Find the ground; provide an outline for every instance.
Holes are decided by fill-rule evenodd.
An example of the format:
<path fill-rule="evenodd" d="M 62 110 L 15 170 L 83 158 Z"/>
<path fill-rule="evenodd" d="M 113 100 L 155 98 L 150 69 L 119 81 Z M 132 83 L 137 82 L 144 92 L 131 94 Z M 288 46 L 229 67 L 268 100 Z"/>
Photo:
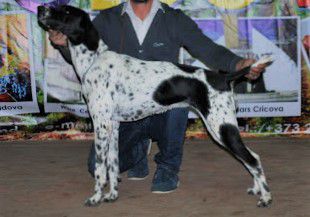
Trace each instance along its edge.
<path fill-rule="evenodd" d="M 0 217 L 101 217 L 105 216 L 124 217 L 224 217 L 232 216 L 237 217 L 310 217 L 310 169 L 309 165 L 310 153 L 310 140 L 299 138 L 257 138 L 253 139 L 246 139 L 245 143 L 260 155 L 273 196 L 274 202 L 270 208 L 256 208 L 257 197 L 246 194 L 246 189 L 252 185 L 252 180 L 250 176 L 239 163 L 228 154 L 213 144 L 209 139 L 203 140 L 186 140 L 184 147 L 184 158 L 180 175 L 180 187 L 173 193 L 162 195 L 150 193 L 151 182 L 154 171 L 153 155 L 158 151 L 154 142 L 149 160 L 151 167 L 151 173 L 145 181 L 129 181 L 123 173 L 123 180 L 120 184 L 120 198 L 114 203 L 102 204 L 98 207 L 92 208 L 83 206 L 84 199 L 91 195 L 94 182 L 87 172 L 86 161 L 91 141 L 47 141 L 33 142 L 29 141 L 0 143 Z"/>

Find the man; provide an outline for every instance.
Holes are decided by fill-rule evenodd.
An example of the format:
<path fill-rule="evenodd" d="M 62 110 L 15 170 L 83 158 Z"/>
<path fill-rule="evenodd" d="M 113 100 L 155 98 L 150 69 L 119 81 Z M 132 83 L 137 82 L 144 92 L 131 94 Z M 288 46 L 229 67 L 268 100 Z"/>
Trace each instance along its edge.
<path fill-rule="evenodd" d="M 95 18 L 93 22 L 98 31 L 100 36 L 111 50 L 145 60 L 167 61 L 177 63 L 179 54 L 179 48 L 184 47 L 195 57 L 213 69 L 220 69 L 224 71 L 234 71 L 239 70 L 256 62 L 250 59 L 243 59 L 237 56 L 224 47 L 217 45 L 204 35 L 195 23 L 188 17 L 179 10 L 175 10 L 157 0 L 131 0 L 118 6 L 103 11 Z M 148 169 L 146 152 L 149 144 L 149 137 L 158 141 L 159 153 L 156 154 L 155 160 L 157 167 L 153 180 L 151 190 L 155 193 L 167 193 L 175 190 L 178 186 L 179 181 L 178 174 L 182 160 L 183 148 L 183 142 L 187 123 L 188 109 L 175 109 L 162 114 L 152 116 L 139 121 L 127 123 L 121 123 L 120 128 L 119 140 L 120 158 L 120 170 L 123 171 L 131 167 L 127 174 L 129 179 L 144 179 L 149 173 Z M 53 43 L 59 46 L 66 46 L 66 36 L 54 31 L 50 31 L 50 38 Z M 264 69 L 265 65 L 260 65 L 252 70 L 247 76 L 250 79 L 256 79 Z M 93 174 L 95 162 L 95 152 L 92 146 L 89 159 L 89 171 Z M 70 55 L 66 54 L 68 49 L 60 48 L 61 51 L 65 58 L 70 62 Z"/>

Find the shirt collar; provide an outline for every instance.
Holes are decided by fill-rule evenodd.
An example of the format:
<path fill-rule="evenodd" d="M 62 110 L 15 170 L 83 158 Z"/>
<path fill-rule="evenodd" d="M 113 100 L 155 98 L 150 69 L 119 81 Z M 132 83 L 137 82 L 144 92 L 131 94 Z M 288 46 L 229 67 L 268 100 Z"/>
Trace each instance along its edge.
<path fill-rule="evenodd" d="M 153 0 L 152 7 L 150 13 L 153 11 L 157 12 L 159 10 L 163 10 L 161 11 L 165 12 L 164 7 L 163 9 L 162 5 L 159 0 Z M 129 11 L 133 11 L 132 7 L 129 1 L 131 0 L 129 0 L 125 2 L 122 9 L 121 15 L 124 15 L 124 13 L 128 13 Z"/>

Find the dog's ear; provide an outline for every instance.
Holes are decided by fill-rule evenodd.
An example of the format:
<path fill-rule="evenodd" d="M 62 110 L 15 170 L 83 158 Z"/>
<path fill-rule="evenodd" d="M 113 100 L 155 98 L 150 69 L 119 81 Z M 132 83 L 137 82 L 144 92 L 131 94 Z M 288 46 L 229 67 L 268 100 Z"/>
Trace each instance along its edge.
<path fill-rule="evenodd" d="M 91 50 L 97 50 L 99 42 L 99 34 L 98 32 L 91 21 L 88 14 L 86 14 L 84 20 L 83 20 L 85 31 L 84 38 L 84 42 L 88 49 Z"/>
<path fill-rule="evenodd" d="M 99 43 L 99 35 L 97 31 L 91 21 L 89 15 L 85 12 L 83 12 L 80 17 L 79 16 L 80 21 L 72 33 L 67 34 L 64 32 L 68 37 L 72 44 L 77 45 L 82 43 L 90 50 L 97 50 Z"/>
<path fill-rule="evenodd" d="M 76 29 L 74 30 L 76 31 L 68 33 L 65 31 L 63 31 L 63 34 L 67 35 L 68 38 L 73 45 L 78 45 L 82 43 L 84 43 L 84 38 L 85 30 L 82 28 L 80 27 Z"/>

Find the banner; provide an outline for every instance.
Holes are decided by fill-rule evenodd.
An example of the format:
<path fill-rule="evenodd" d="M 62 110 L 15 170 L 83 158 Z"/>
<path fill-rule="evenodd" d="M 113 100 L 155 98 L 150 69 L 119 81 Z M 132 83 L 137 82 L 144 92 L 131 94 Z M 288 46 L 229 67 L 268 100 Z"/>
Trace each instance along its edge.
<path fill-rule="evenodd" d="M 39 111 L 37 103 L 36 92 L 36 87 L 34 75 L 33 54 L 33 47 L 31 39 L 32 37 L 30 23 L 30 15 L 24 12 L 1 12 L 0 15 L 0 116 L 28 113 L 35 113 Z"/>
<path fill-rule="evenodd" d="M 54 49 L 49 42 L 50 41 L 46 38 L 44 62 L 44 85 L 43 89 L 44 99 L 44 110 L 46 113 L 55 112 L 68 112 L 81 117 L 89 117 L 87 107 L 83 99 L 81 91 L 81 85 L 79 80 L 72 66 L 65 61 L 58 50 Z"/>
<path fill-rule="evenodd" d="M 234 28 L 238 37 L 231 50 L 238 55 L 247 58 L 251 58 L 258 59 L 264 55 L 268 54 L 273 56 L 274 62 L 270 65 L 259 79 L 255 81 L 249 81 L 245 79 L 235 82 L 234 91 L 237 95 L 236 98 L 238 110 L 238 117 L 254 117 L 299 116 L 301 113 L 301 80 L 300 57 L 300 44 L 298 40 L 300 32 L 299 25 L 299 17 L 276 17 L 270 18 L 252 17 L 250 18 L 239 18 Z M 198 26 L 206 35 L 218 44 L 228 47 L 225 35 L 225 24 L 222 18 L 211 18 L 209 19 L 195 19 Z M 207 68 L 204 64 L 193 58 L 186 52 L 184 52 L 183 63 Z"/>
<path fill-rule="evenodd" d="M 309 62 L 310 40 L 310 6 L 308 0 L 285 0 L 281 1 L 261 0 L 162 0 L 166 3 L 177 9 L 181 10 L 193 19 L 205 35 L 239 55 L 244 57 L 257 59 L 265 54 L 273 54 L 276 60 L 256 82 L 249 82 L 245 79 L 237 82 L 234 90 L 236 94 L 238 109 L 238 121 L 241 132 L 246 135 L 281 134 L 310 134 L 310 66 Z M 57 50 L 52 48 L 45 32 L 38 26 L 34 5 L 43 4 L 56 4 L 61 3 L 79 7 L 87 11 L 94 17 L 102 9 L 116 5 L 125 0 L 29 0 L 0 0 L 0 136 L 0 140 L 34 138 L 32 139 L 65 138 L 72 139 L 81 138 L 93 131 L 91 120 L 88 116 L 87 109 L 80 92 L 80 85 L 71 66 L 64 61 Z M 190 119 L 187 133 L 188 137 L 206 134 L 200 119 Z M 207 67 L 183 50 L 180 56 L 182 63 L 203 67 Z"/>
<path fill-rule="evenodd" d="M 238 116 L 243 118 L 238 119 L 240 130 L 245 133 L 264 134 L 291 134 L 310 133 L 310 71 L 309 62 L 310 26 L 309 22 L 310 2 L 306 0 L 295 1 L 287 0 L 281 1 L 259 0 L 249 1 L 239 0 L 186 0 L 174 2 L 173 7 L 183 10 L 186 14 L 194 19 L 203 32 L 217 43 L 225 46 L 240 56 L 258 59 L 264 53 L 276 55 L 276 60 L 257 81 L 250 83 L 246 80 L 236 83 L 235 90 L 238 108 Z M 188 132 L 203 132 L 203 127 L 201 121 L 196 121 L 188 128 Z M 204 65 L 184 52 L 184 62 L 204 67 Z"/>
<path fill-rule="evenodd" d="M 92 0 L 91 3 L 91 9 L 94 10 L 102 10 L 110 8 L 114 6 L 116 6 L 123 2 L 125 2 L 125 0 Z M 161 2 L 171 5 L 172 4 L 177 1 L 175 0 L 161 0 Z"/>
<path fill-rule="evenodd" d="M 89 116 L 87 108 L 82 96 L 80 83 L 76 76 L 72 66 L 67 64 L 64 60 L 56 59 L 48 59 L 45 61 L 44 98 L 44 106 L 45 112 L 69 112 L 82 117 L 87 117 Z"/>
<path fill-rule="evenodd" d="M 121 0 L 93 0 L 91 3 L 91 9 L 94 10 L 102 10 L 110 8 L 114 6 L 116 6 L 122 2 Z"/>

